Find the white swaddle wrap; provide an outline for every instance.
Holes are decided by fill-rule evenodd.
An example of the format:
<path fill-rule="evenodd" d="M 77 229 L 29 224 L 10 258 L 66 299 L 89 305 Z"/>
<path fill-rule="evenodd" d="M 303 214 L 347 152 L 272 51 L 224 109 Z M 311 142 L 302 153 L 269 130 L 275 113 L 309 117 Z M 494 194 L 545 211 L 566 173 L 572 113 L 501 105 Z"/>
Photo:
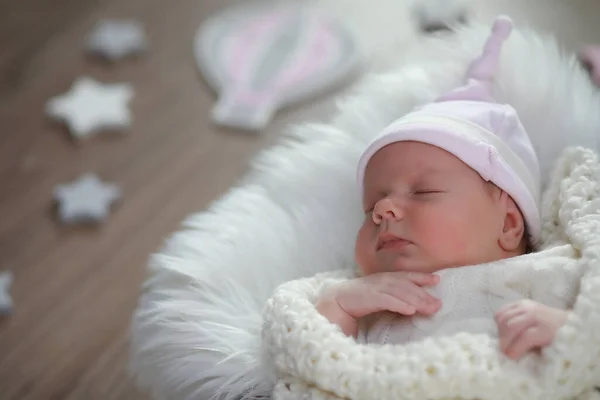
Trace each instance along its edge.
<path fill-rule="evenodd" d="M 502 306 L 518 300 L 528 298 L 555 308 L 566 309 L 571 308 L 578 293 L 582 270 L 577 260 L 577 251 L 570 245 L 563 245 L 540 252 L 480 265 L 448 269 L 436 272 L 440 277 L 440 284 L 425 290 L 442 301 L 442 308 L 432 316 L 403 316 L 392 313 L 382 313 L 373 318 L 367 318 L 357 338 L 358 343 L 403 344 L 436 336 L 446 336 L 462 332 L 481 333 L 496 337 L 498 333 L 494 315 Z"/>

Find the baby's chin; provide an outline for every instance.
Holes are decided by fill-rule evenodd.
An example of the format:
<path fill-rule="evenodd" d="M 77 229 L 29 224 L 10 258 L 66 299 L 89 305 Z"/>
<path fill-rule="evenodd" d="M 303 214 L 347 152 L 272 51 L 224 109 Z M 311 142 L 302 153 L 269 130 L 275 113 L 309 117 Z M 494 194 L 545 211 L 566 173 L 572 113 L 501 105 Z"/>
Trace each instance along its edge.
<path fill-rule="evenodd" d="M 434 265 L 434 263 L 430 262 L 423 258 L 415 254 L 399 254 L 391 252 L 377 253 L 377 261 L 379 272 L 392 272 L 396 271 L 415 272 L 436 272 L 444 267 Z"/>

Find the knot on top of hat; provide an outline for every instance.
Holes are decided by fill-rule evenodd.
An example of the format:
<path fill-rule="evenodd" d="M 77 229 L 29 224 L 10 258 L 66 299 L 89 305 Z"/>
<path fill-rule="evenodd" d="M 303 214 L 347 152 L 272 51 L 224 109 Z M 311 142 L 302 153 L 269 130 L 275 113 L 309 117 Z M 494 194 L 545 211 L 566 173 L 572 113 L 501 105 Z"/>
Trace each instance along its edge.
<path fill-rule="evenodd" d="M 465 86 L 460 87 L 441 97 L 436 101 L 468 100 L 495 102 L 491 94 L 491 84 L 497 70 L 501 49 L 504 42 L 509 36 L 512 30 L 513 25 L 511 19 L 505 16 L 500 16 L 495 19 L 492 27 L 490 35 L 484 44 L 482 53 L 471 62 L 467 70 L 466 77 L 467 82 Z"/>
<path fill-rule="evenodd" d="M 479 57 L 472 61 L 467 72 L 467 78 L 485 82 L 488 83 L 494 77 L 499 62 L 499 58 L 502 46 L 504 42 L 509 36 L 512 30 L 512 22 L 507 16 L 501 16 L 496 18 L 492 27 L 490 35 L 484 45 L 482 53 Z"/>

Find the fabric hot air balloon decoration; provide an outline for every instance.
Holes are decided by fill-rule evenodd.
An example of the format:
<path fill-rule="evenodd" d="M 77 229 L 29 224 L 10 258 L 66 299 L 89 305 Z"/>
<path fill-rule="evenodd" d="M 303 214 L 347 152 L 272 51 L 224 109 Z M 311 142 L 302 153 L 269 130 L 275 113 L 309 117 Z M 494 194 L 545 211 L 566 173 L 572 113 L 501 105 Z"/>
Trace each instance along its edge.
<path fill-rule="evenodd" d="M 195 42 L 195 55 L 201 71 L 219 94 L 219 99 L 213 110 L 212 117 L 216 124 L 259 131 L 268 124 L 277 110 L 291 103 L 307 99 L 334 86 L 352 74 L 359 64 L 357 47 L 350 33 L 337 21 L 331 17 L 299 5 L 278 5 L 269 7 L 255 4 L 235 7 L 224 11 L 205 21 L 198 29 Z"/>

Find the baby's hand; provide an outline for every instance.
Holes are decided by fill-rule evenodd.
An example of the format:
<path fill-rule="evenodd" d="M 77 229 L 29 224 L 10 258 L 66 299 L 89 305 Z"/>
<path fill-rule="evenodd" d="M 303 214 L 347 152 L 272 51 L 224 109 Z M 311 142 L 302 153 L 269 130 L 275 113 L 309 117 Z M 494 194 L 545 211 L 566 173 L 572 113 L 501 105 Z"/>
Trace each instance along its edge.
<path fill-rule="evenodd" d="M 439 276 L 427 273 L 407 272 L 398 271 L 373 274 L 368 276 L 354 279 L 335 285 L 324 292 L 318 299 L 316 305 L 317 310 L 331 322 L 337 324 L 346 335 L 356 337 L 358 330 L 358 319 L 379 311 L 389 311 L 404 315 L 412 315 L 419 312 L 430 316 L 439 310 L 442 302 L 426 292 L 421 286 L 435 286 L 439 281 Z"/>
<path fill-rule="evenodd" d="M 565 324 L 568 316 L 568 311 L 549 307 L 540 303 L 527 299 L 523 299 L 506 306 L 496 313 L 495 318 L 498 326 L 500 345 L 501 350 L 509 357 L 514 360 L 518 360 L 526 353 L 532 350 L 541 348 L 551 344 L 558 329 Z"/>

